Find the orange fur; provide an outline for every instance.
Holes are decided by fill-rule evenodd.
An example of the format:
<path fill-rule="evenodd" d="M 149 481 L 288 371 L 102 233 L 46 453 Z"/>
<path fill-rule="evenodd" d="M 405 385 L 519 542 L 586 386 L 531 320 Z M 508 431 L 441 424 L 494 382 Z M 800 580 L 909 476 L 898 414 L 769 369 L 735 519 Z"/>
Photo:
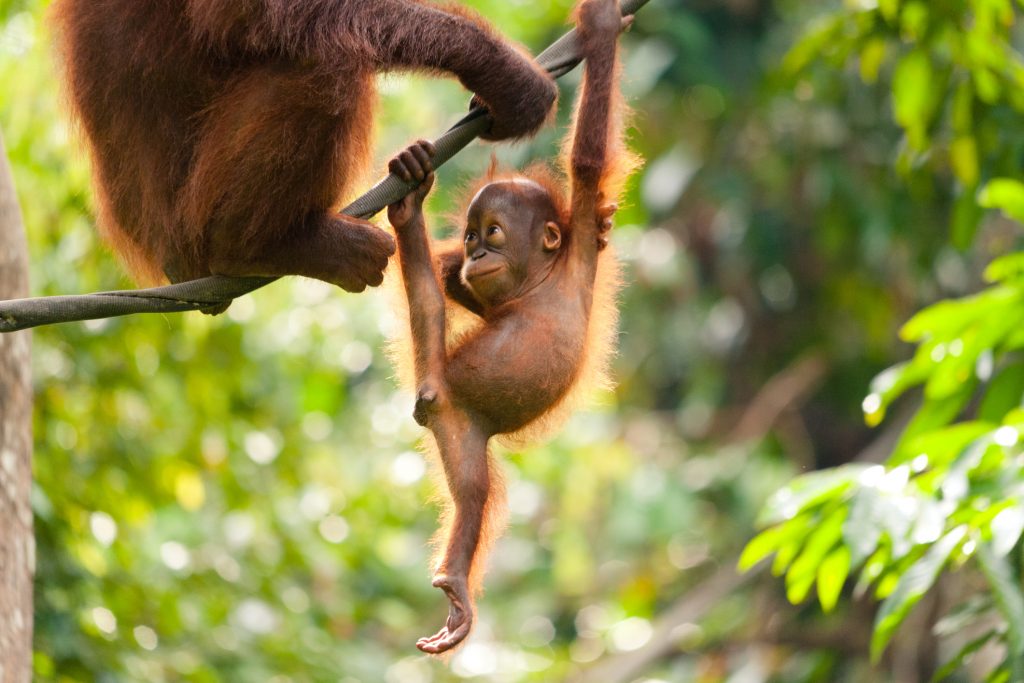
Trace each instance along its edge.
<path fill-rule="evenodd" d="M 398 245 L 399 277 L 393 277 L 396 306 L 406 320 L 389 350 L 401 383 L 416 394 L 415 418 L 433 434 L 428 450 L 440 464 L 448 489 L 435 582 L 449 597 L 449 615 L 442 630 L 417 642 L 422 652 L 445 653 L 463 642 L 473 624 L 474 596 L 480 589 L 483 559 L 502 525 L 505 493 L 489 444 L 493 438 L 506 446 L 518 447 L 549 436 L 596 387 L 610 387 L 609 360 L 615 349 L 620 268 L 607 243 L 610 215 L 636 159 L 621 140 L 625 109 L 618 91 L 617 38 L 622 22 L 617 0 L 584 0 L 580 12 L 580 39 L 587 67 L 562 175 L 541 164 L 518 173 L 502 173 L 493 162 L 487 174 L 463 191 L 463 200 L 472 197 L 456 241 L 432 247 L 421 206 L 432 185 L 429 143 L 417 143 L 391 161 L 391 169 L 405 177 L 427 178 L 427 183 L 388 209 Z"/>
<path fill-rule="evenodd" d="M 574 412 L 593 398 L 596 392 L 613 390 L 615 383 L 610 374 L 610 365 L 617 348 L 618 324 L 618 297 L 623 285 L 621 264 L 611 246 L 601 254 L 596 275 L 593 304 L 583 358 L 571 387 L 549 411 L 517 431 L 499 436 L 497 441 L 506 448 L 517 449 L 544 441 L 555 433 Z M 404 292 L 400 269 L 394 268 L 388 271 L 385 282 L 392 308 L 398 320 L 386 349 L 400 387 L 411 394 L 416 394 L 416 371 L 410 327 L 408 302 Z M 544 187 L 553 198 L 563 226 L 568 226 L 570 221 L 568 198 L 565 191 L 566 181 L 546 163 L 533 164 L 521 173 L 499 170 L 494 161 L 485 174 L 458 191 L 460 209 L 453 217 L 456 225 L 461 221 L 470 202 L 480 189 L 490 183 L 517 177 L 530 179 Z M 505 526 L 505 493 L 503 484 L 494 488 L 488 501 L 480 548 L 470 574 L 473 591 L 480 591 L 483 573 L 478 564 L 486 559 L 488 551 Z M 447 344 L 449 353 L 483 326 L 483 320 L 449 298 L 447 308 Z M 437 564 L 451 530 L 453 506 L 451 495 L 442 496 L 441 525 L 432 542 Z M 447 490 L 434 437 L 430 435 L 421 443 L 433 468 L 438 492 Z M 461 241 L 456 236 L 435 245 L 438 253 L 461 247 Z M 636 167 L 636 156 L 629 155 L 617 166 L 624 172 Z M 500 463 L 488 452 L 492 477 L 500 476 Z"/>
<path fill-rule="evenodd" d="M 90 145 L 101 231 L 142 284 L 210 275 L 307 275 L 356 291 L 378 282 L 394 243 L 364 222 L 336 215 L 340 201 L 360 178 L 369 157 L 376 100 L 374 74 L 398 69 L 456 76 L 490 108 L 497 122 L 491 138 L 521 137 L 535 131 L 548 117 L 558 92 L 548 76 L 519 49 L 504 40 L 476 14 L 455 4 L 438 5 L 426 0 L 251 0 L 56 0 L 51 8 L 70 106 Z"/>

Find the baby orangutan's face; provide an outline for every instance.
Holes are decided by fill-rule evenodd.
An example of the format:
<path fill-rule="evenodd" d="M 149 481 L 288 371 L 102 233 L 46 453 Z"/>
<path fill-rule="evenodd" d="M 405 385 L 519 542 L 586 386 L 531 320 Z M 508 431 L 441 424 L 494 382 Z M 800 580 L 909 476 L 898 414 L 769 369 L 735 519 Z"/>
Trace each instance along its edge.
<path fill-rule="evenodd" d="M 519 297 L 531 284 L 533 271 L 540 268 L 539 263 L 550 261 L 550 257 L 561 245 L 561 233 L 556 223 L 549 220 L 551 201 L 544 188 L 525 178 L 490 183 L 477 194 L 470 206 L 463 238 L 465 253 L 462 277 L 476 298 L 486 307 L 498 305 Z"/>

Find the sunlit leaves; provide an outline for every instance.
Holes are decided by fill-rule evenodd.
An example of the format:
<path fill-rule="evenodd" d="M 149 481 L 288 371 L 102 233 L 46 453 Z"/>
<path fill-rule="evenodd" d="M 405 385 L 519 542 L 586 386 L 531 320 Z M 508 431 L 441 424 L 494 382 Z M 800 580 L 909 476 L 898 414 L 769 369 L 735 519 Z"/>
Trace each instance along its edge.
<path fill-rule="evenodd" d="M 803 601 L 819 575 L 819 570 L 825 558 L 838 543 L 842 535 L 842 525 L 847 512 L 842 509 L 837 509 L 819 521 L 807 539 L 804 548 L 790 566 L 786 574 L 786 582 L 787 598 L 795 604 Z M 830 592 L 832 588 L 826 588 L 826 593 Z"/>
<path fill-rule="evenodd" d="M 901 575 L 895 588 L 883 603 L 876 617 L 874 632 L 872 636 L 871 649 L 872 658 L 877 660 L 897 629 L 909 612 L 932 586 L 952 553 L 965 537 L 967 530 L 963 527 L 958 527 L 948 533 L 932 547 L 923 556 Z"/>
<path fill-rule="evenodd" d="M 978 637 L 970 640 L 965 644 L 939 668 L 932 679 L 933 683 L 940 683 L 959 671 L 969 658 L 984 647 L 999 639 L 1000 633 L 995 630 L 989 630 Z"/>
<path fill-rule="evenodd" d="M 958 181 L 961 193 L 950 220 L 952 242 L 966 250 L 977 230 L 980 214 L 973 195 L 986 177 L 997 179 L 980 193 L 982 206 L 998 208 L 1014 218 L 1021 215 L 1018 198 L 1006 196 L 1008 188 L 999 185 L 1013 180 L 999 178 L 1006 173 L 991 169 L 999 151 L 989 132 L 992 126 L 1006 126 L 1000 111 L 1005 105 L 1024 112 L 1024 62 L 1013 41 L 1017 15 L 1009 0 L 975 0 L 950 6 L 915 0 L 887 0 L 868 5 L 859 4 L 846 11 L 827 14 L 792 49 L 784 66 L 796 79 L 820 65 L 822 54 L 828 55 L 828 62 L 843 61 L 855 62 L 864 83 L 890 88 L 893 117 L 906 133 L 906 147 L 900 151 L 897 167 L 908 176 L 924 165 L 936 171 L 948 169 Z"/>
<path fill-rule="evenodd" d="M 837 604 L 843 587 L 851 569 L 851 550 L 844 546 L 839 546 L 820 562 L 817 572 L 817 588 L 819 602 L 825 612 L 831 612 Z"/>
<path fill-rule="evenodd" d="M 1017 544 L 1024 530 L 1024 506 L 1019 504 L 1003 509 L 993 518 L 990 525 L 991 533 L 991 552 L 995 558 L 1006 557 Z"/>
<path fill-rule="evenodd" d="M 928 432 L 903 442 L 902 463 L 854 470 L 847 468 L 805 476 L 775 497 L 766 517 L 775 524 L 752 541 L 740 566 L 744 569 L 776 552 L 773 569 L 785 574 L 787 597 L 795 603 L 803 600 L 816 582 L 819 601 L 824 611 L 835 609 L 848 575 L 858 575 L 858 591 L 873 585 L 875 597 L 884 600 L 877 619 L 872 641 L 872 655 L 878 658 L 897 629 L 952 559 L 959 563 L 975 557 L 989 565 L 986 570 L 992 583 L 1000 579 L 1007 555 L 1019 544 L 1024 528 L 1024 509 L 1018 496 L 1024 495 L 1024 463 L 1020 458 L 1020 434 L 1015 421 L 1002 426 L 984 422 L 962 423 Z M 1009 620 L 1017 618 L 1018 595 L 1004 584 L 998 587 L 997 604 Z M 1019 410 L 1007 418 L 1019 419 Z"/>
<path fill-rule="evenodd" d="M 970 135 L 961 135 L 950 144 L 950 162 L 953 170 L 960 182 L 967 187 L 974 187 L 978 182 L 980 175 L 977 140 Z"/>
<path fill-rule="evenodd" d="M 978 202 L 982 207 L 1002 210 L 1008 217 L 1024 224 L 1024 183 L 1014 179 L 1006 178 L 997 178 L 988 182 L 979 193 Z"/>
<path fill-rule="evenodd" d="M 772 554 L 785 552 L 790 557 L 795 556 L 803 539 L 808 520 L 805 518 L 802 524 L 793 523 L 772 527 L 761 533 L 748 543 L 739 560 L 738 567 L 741 571 L 747 571 Z M 783 551 L 783 548 L 789 548 L 793 547 L 791 551 Z"/>
<path fill-rule="evenodd" d="M 860 465 L 849 465 L 831 470 L 813 473 L 798 478 L 789 486 L 775 494 L 765 507 L 760 520 L 762 524 L 769 524 L 792 519 L 799 513 L 816 507 L 823 501 L 843 494 L 868 467 Z"/>
<path fill-rule="evenodd" d="M 893 79 L 894 111 L 896 120 L 906 128 L 911 147 L 917 150 L 923 150 L 927 142 L 927 131 L 934 108 L 936 90 L 933 82 L 936 76 L 929 55 L 922 51 L 913 51 L 902 58 L 896 66 Z"/>
<path fill-rule="evenodd" d="M 1006 639 L 1008 647 L 1008 656 L 1005 668 L 1012 680 L 1020 680 L 1024 675 L 1024 595 L 1021 591 L 1019 580 L 1015 578 L 1007 559 L 998 556 L 985 546 L 981 546 L 978 553 L 979 564 L 983 571 L 993 592 L 994 600 L 1006 625 Z"/>
<path fill-rule="evenodd" d="M 1001 256 L 988 265 L 984 272 L 986 280 L 990 282 L 1007 282 L 1013 280 L 1019 280 L 1024 278 L 1024 252 L 1019 252 Z"/>
<path fill-rule="evenodd" d="M 860 55 L 860 74 L 862 79 L 866 82 L 872 84 L 878 80 L 880 72 L 888 55 L 888 42 L 880 38 L 875 38 L 868 41 L 862 49 Z"/>
<path fill-rule="evenodd" d="M 884 601 L 873 633 L 872 654 L 877 658 L 909 612 L 944 570 L 978 558 L 1007 629 L 991 631 L 965 647 L 946 664 L 937 678 L 950 674 L 976 649 L 1005 638 L 1010 654 L 1005 665 L 992 672 L 989 681 L 1022 679 L 1020 622 L 1024 617 L 1018 562 L 1014 559 L 1024 527 L 1020 498 L 1024 484 L 1019 431 L 1024 400 L 1024 366 L 1019 355 L 1024 343 L 1024 255 L 1011 253 L 995 260 L 984 273 L 993 286 L 972 297 L 943 301 L 916 314 L 901 330 L 901 338 L 917 345 L 912 358 L 877 375 L 862 405 L 866 424 L 879 426 L 896 402 L 917 388 L 922 397 L 882 473 L 868 473 L 848 489 L 835 489 L 814 501 L 816 510 L 847 511 L 840 547 L 849 552 L 850 571 L 858 575 L 857 590 L 873 589 Z M 1006 150 L 1015 145 L 1023 112 L 1022 61 L 1014 36 L 1019 29 L 1019 7 L 1006 0 L 978 0 L 950 5 L 909 0 L 883 0 L 860 11 L 833 14 L 821 25 L 832 27 L 831 37 L 842 36 L 845 49 L 858 63 L 861 80 L 890 87 L 894 120 L 905 131 L 906 143 L 896 165 L 908 177 L 924 168 L 956 179 L 955 199 L 950 213 L 951 239 L 958 248 L 967 250 L 993 211 L 1024 224 L 1024 186 L 1019 156 Z M 819 601 L 828 609 L 833 595 L 819 580 Z M 822 42 L 824 32 L 814 31 L 798 49 Z M 812 513 L 803 511 L 776 529 Z M 793 61 L 813 69 L 813 59 Z"/>

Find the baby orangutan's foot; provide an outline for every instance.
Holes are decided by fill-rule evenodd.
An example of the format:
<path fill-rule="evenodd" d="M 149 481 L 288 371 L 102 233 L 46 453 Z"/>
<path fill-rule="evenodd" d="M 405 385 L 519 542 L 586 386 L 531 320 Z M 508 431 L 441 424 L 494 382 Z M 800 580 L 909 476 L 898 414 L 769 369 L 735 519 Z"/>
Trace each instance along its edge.
<path fill-rule="evenodd" d="M 449 651 L 461 643 L 470 632 L 473 619 L 473 610 L 468 588 L 468 583 L 465 577 L 452 577 L 441 575 L 435 578 L 432 585 L 442 589 L 450 601 L 449 613 L 445 626 L 433 636 L 422 638 L 417 642 L 417 647 L 422 651 L 429 654 L 439 654 Z"/>

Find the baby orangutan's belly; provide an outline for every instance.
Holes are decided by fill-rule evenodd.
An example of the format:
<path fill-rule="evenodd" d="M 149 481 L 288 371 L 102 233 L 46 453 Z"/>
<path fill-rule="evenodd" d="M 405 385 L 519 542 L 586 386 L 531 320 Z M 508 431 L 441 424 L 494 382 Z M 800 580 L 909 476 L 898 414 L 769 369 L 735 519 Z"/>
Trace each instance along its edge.
<path fill-rule="evenodd" d="M 557 334 L 534 342 L 521 338 L 514 348 L 492 349 L 493 354 L 457 353 L 448 367 L 448 381 L 454 400 L 464 408 L 485 418 L 493 433 L 500 434 L 518 431 L 545 413 L 565 396 L 575 380 L 582 358 L 582 345 Z"/>

